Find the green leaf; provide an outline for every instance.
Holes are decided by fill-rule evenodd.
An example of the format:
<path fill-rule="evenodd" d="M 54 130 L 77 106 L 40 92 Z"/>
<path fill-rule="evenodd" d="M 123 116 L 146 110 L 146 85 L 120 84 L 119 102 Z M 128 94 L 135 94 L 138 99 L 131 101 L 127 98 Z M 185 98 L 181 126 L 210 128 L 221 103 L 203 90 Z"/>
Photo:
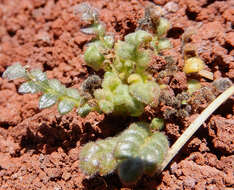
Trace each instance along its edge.
<path fill-rule="evenodd" d="M 86 144 L 81 150 L 79 156 L 80 162 L 79 166 L 84 173 L 90 176 L 97 174 L 97 173 L 101 175 L 101 176 L 106 175 L 114 171 L 117 165 L 117 163 L 112 153 L 116 144 L 117 140 L 117 137 L 111 137 L 113 138 L 108 138 L 104 140 L 99 140 L 95 142 L 91 142 Z"/>
<path fill-rule="evenodd" d="M 105 72 L 104 77 L 102 84 L 102 87 L 105 89 L 113 91 L 117 86 L 121 84 L 121 80 L 119 78 L 115 73 L 111 72 Z"/>
<path fill-rule="evenodd" d="M 35 69 L 30 72 L 30 73 L 34 78 L 35 76 L 36 80 L 42 82 L 47 80 L 47 78 L 46 73 L 45 73 L 38 69 Z"/>
<path fill-rule="evenodd" d="M 126 185 L 131 185 L 136 184 L 137 181 L 142 177 L 144 169 L 144 166 L 142 160 L 139 158 L 130 158 L 121 162 L 118 167 L 118 174 L 122 183 Z"/>
<path fill-rule="evenodd" d="M 39 91 L 40 91 L 40 89 L 34 82 L 30 81 L 28 82 L 24 82 L 26 83 L 21 84 L 18 90 L 18 92 L 23 94 L 30 93 L 35 93 Z"/>
<path fill-rule="evenodd" d="M 56 79 L 50 79 L 48 82 L 49 86 L 54 90 L 57 92 L 64 93 L 65 93 L 65 87 L 66 86 L 62 85 L 60 81 Z"/>
<path fill-rule="evenodd" d="M 163 129 L 164 125 L 164 120 L 160 118 L 155 118 L 151 121 L 150 128 L 152 131 L 158 130 L 158 131 Z"/>
<path fill-rule="evenodd" d="M 102 64 L 104 60 L 104 57 L 100 52 L 96 46 L 92 45 L 90 46 L 89 46 L 85 52 L 84 57 L 84 59 L 87 65 L 91 67 L 96 71 L 100 70 L 102 68 Z"/>
<path fill-rule="evenodd" d="M 123 60 L 130 60 L 134 59 L 136 55 L 135 54 L 135 50 L 136 50 L 135 46 L 126 42 L 120 41 L 118 41 L 115 45 L 115 51 L 116 55 L 120 57 Z"/>
<path fill-rule="evenodd" d="M 103 100 L 104 99 L 112 102 L 113 100 L 113 95 L 111 91 L 110 90 L 102 89 L 97 89 L 94 91 L 94 95 L 95 99 L 99 100 Z"/>
<path fill-rule="evenodd" d="M 58 110 L 60 114 L 65 114 L 69 112 L 73 109 L 74 105 L 74 102 L 70 101 L 72 100 L 65 99 L 61 101 L 60 101 L 58 105 Z"/>
<path fill-rule="evenodd" d="M 134 158 L 140 159 L 143 165 L 143 169 L 142 174 L 144 173 L 149 175 L 153 175 L 160 165 L 165 157 L 167 153 L 169 146 L 169 145 L 168 141 L 166 137 L 163 133 L 157 132 L 152 133 L 150 132 L 147 124 L 140 122 L 142 123 L 135 123 L 133 124 L 119 136 L 119 139 L 115 148 L 115 153 L 114 151 L 115 158 L 122 160 L 129 159 L 136 159 Z M 131 164 L 132 163 L 129 163 L 129 168 Z"/>
<path fill-rule="evenodd" d="M 113 112 L 114 108 L 114 106 L 112 102 L 105 100 L 100 100 L 98 103 L 98 104 L 100 108 L 105 114 L 109 114 Z"/>
<path fill-rule="evenodd" d="M 143 71 L 145 70 L 148 65 L 150 61 L 150 59 L 148 53 L 145 51 L 138 51 L 137 54 L 136 61 L 137 69 L 140 68 L 138 69 L 143 69 Z"/>
<path fill-rule="evenodd" d="M 157 34 L 158 36 L 162 36 L 165 35 L 170 28 L 171 26 L 170 22 L 165 18 L 160 17 L 162 18 L 159 19 L 159 23 L 157 27 Z"/>
<path fill-rule="evenodd" d="M 26 72 L 24 68 L 25 67 L 22 67 L 19 63 L 15 63 L 14 65 L 8 67 L 4 73 L 3 73 L 2 77 L 8 79 L 8 80 L 12 80 L 25 77 L 26 76 Z"/>
<path fill-rule="evenodd" d="M 143 81 L 142 77 L 138 74 L 134 73 L 135 74 L 131 74 L 128 78 L 127 80 L 128 84 L 139 83 L 139 82 L 143 82 Z"/>
<path fill-rule="evenodd" d="M 88 104 L 86 104 L 84 105 L 78 109 L 77 108 L 77 113 L 82 117 L 86 117 L 92 110 L 92 106 L 91 108 Z"/>
<path fill-rule="evenodd" d="M 79 94 L 77 89 L 71 88 L 66 88 L 66 93 L 68 96 L 78 100 L 80 99 L 80 94 Z"/>
<path fill-rule="evenodd" d="M 93 25 L 89 26 L 91 27 L 83 28 L 81 28 L 80 31 L 86 34 L 96 34 L 97 32 L 97 27 Z"/>
<path fill-rule="evenodd" d="M 113 100 L 115 109 L 114 108 L 114 113 L 121 115 L 127 114 L 128 115 L 136 117 L 142 114 L 144 110 L 144 105 L 136 99 L 130 95 L 128 89 L 128 85 L 119 85 L 116 89 L 115 88 Z"/>
<path fill-rule="evenodd" d="M 110 35 L 111 36 L 105 36 L 104 38 L 105 44 L 106 44 L 108 48 L 112 48 L 114 43 L 114 37 Z"/>
<path fill-rule="evenodd" d="M 42 109 L 47 108 L 53 105 L 57 102 L 57 96 L 53 94 L 49 93 L 47 93 L 43 94 L 40 98 L 39 103 L 39 109 Z"/>
<path fill-rule="evenodd" d="M 151 34 L 147 32 L 142 30 L 139 30 L 133 33 L 131 33 L 125 36 L 125 40 L 126 42 L 135 46 L 138 46 L 142 44 L 142 43 L 146 43 L 151 41 L 152 40 L 152 36 Z"/>
<path fill-rule="evenodd" d="M 134 97 L 139 101 L 145 104 L 149 104 L 153 102 L 155 98 L 157 98 L 160 91 L 160 89 L 158 85 L 156 83 L 152 82 L 147 82 L 145 83 L 134 83 L 129 86 L 129 90 L 130 94 Z"/>

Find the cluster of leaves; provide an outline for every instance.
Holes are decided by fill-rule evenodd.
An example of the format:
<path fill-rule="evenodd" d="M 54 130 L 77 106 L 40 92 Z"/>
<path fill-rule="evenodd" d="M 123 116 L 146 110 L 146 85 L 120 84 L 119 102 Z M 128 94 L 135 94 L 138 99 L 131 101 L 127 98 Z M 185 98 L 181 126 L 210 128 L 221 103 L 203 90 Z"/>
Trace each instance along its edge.
<path fill-rule="evenodd" d="M 81 116 L 85 116 L 91 111 L 96 111 L 108 114 L 127 115 L 136 117 L 142 114 L 146 105 L 157 106 L 159 97 L 160 90 L 159 86 L 147 70 L 152 56 L 157 55 L 162 50 L 171 47 L 169 40 L 165 38 L 166 33 L 170 26 L 169 22 L 159 14 L 151 7 L 146 14 L 140 25 L 140 29 L 125 36 L 123 41 L 120 40 L 115 43 L 113 36 L 106 33 L 104 24 L 100 22 L 98 12 L 87 3 L 83 3 L 78 6 L 78 11 L 82 13 L 81 19 L 88 22 L 90 26 L 80 29 L 83 33 L 96 35 L 95 40 L 89 43 L 84 55 L 84 59 L 87 65 L 96 71 L 103 70 L 105 71 L 103 79 L 96 75 L 89 76 L 82 84 L 80 89 L 67 88 L 56 79 L 48 79 L 45 73 L 37 69 L 30 70 L 17 63 L 7 68 L 2 77 L 11 80 L 24 77 L 25 81 L 17 90 L 21 93 L 33 93 L 42 92 L 39 102 L 39 109 L 47 108 L 58 103 L 58 110 L 62 115 L 70 112 L 73 108 L 77 108 L 77 113 Z M 124 184 L 134 184 L 144 174 L 153 175 L 163 160 L 168 150 L 168 143 L 167 139 L 162 133 L 158 132 L 163 126 L 163 120 L 159 119 L 154 119 L 150 125 L 143 123 L 134 123 L 117 137 L 109 138 L 89 143 L 83 147 L 80 156 L 80 168 L 87 174 L 91 176 L 97 174 L 106 175 L 117 169 L 119 175 Z M 151 25 L 153 33 L 142 30 L 142 26 L 147 23 Z"/>
<path fill-rule="evenodd" d="M 132 184 L 136 183 L 139 178 L 144 174 L 150 175 L 150 176 L 154 175 L 157 170 L 164 159 L 167 153 L 169 146 L 168 140 L 164 134 L 160 132 L 151 132 L 149 124 L 141 122 L 131 124 L 125 131 L 124 131 L 119 135 L 115 137 L 109 138 L 103 140 L 99 140 L 95 142 L 91 142 L 85 145 L 82 149 L 80 153 L 80 167 L 85 174 L 92 176 L 96 174 L 100 174 L 101 176 L 106 175 L 112 172 L 116 169 L 121 180 L 123 184 Z"/>
<path fill-rule="evenodd" d="M 61 114 L 65 114 L 71 111 L 75 107 L 79 108 L 78 111 L 81 115 L 85 113 L 85 108 L 86 108 L 84 103 L 85 101 L 84 97 L 81 97 L 77 89 L 71 88 L 67 88 L 63 85 L 58 80 L 54 79 L 48 79 L 45 73 L 40 70 L 36 69 L 32 69 L 31 71 L 28 71 L 27 68 L 22 66 L 18 63 L 17 63 L 7 68 L 7 69 L 3 74 L 3 78 L 7 78 L 9 80 L 13 80 L 19 78 L 24 78 L 26 81 L 19 87 L 18 92 L 23 94 L 28 93 L 33 93 L 42 92 L 42 96 L 40 97 L 39 104 L 39 109 L 47 108 L 57 103 L 58 101 L 58 110 Z"/>
<path fill-rule="evenodd" d="M 89 43 L 84 55 L 84 59 L 87 65 L 93 68 L 95 71 L 104 70 L 105 73 L 102 81 L 97 75 L 91 76 L 83 83 L 79 91 L 71 88 L 67 88 L 55 79 L 48 80 L 45 73 L 39 70 L 33 70 L 29 71 L 25 68 L 18 64 L 9 67 L 4 73 L 4 77 L 10 79 L 23 77 L 27 81 L 21 85 L 19 89 L 19 93 L 31 93 L 42 92 L 43 94 L 40 99 L 39 104 L 39 108 L 46 108 L 51 106 L 58 102 L 58 109 L 61 114 L 69 113 L 73 107 L 77 108 L 78 115 L 85 116 L 90 112 L 95 110 L 107 114 L 111 114 L 138 116 L 142 114 L 146 105 L 157 106 L 160 89 L 158 85 L 147 71 L 151 56 L 157 54 L 160 50 L 170 47 L 170 42 L 164 37 L 170 25 L 166 19 L 159 17 L 153 19 L 156 27 L 154 31 L 156 35 L 150 33 L 143 30 L 139 30 L 125 36 L 124 41 L 119 40 L 115 44 L 113 36 L 106 34 L 104 25 L 98 20 L 99 16 L 97 10 L 91 7 L 86 2 L 79 5 L 78 11 L 82 12 L 82 19 L 91 23 L 87 28 L 81 28 L 82 32 L 89 34 L 96 34 L 96 40 Z M 24 74 L 20 75 L 21 71 Z"/>
<path fill-rule="evenodd" d="M 115 43 L 113 37 L 114 36 L 106 35 L 104 28 L 101 23 L 94 19 L 92 24 L 88 27 L 81 30 L 85 33 L 90 34 L 96 34 L 96 40 L 88 44 L 84 57 L 86 64 L 96 71 L 103 70 L 105 71 L 104 77 L 100 88 L 97 89 L 92 93 L 98 105 L 99 110 L 107 114 L 113 113 L 114 114 L 118 114 L 134 116 L 138 116 L 142 114 L 146 105 L 156 106 L 160 91 L 158 84 L 154 81 L 151 75 L 147 71 L 152 55 L 157 55 L 159 51 L 170 47 L 170 43 L 169 40 L 163 37 L 166 33 L 170 26 L 169 22 L 164 18 L 158 17 L 154 19 L 155 27 L 154 31 L 157 35 L 152 35 L 152 34 L 143 30 L 138 30 L 125 36 L 123 41 L 120 40 Z"/>

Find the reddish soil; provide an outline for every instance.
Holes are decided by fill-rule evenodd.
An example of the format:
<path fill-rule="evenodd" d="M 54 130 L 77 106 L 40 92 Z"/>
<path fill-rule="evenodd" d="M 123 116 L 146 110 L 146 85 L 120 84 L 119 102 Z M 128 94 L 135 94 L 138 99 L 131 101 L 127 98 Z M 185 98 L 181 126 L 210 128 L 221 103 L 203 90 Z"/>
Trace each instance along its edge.
<path fill-rule="evenodd" d="M 129 121 L 123 120 L 120 124 L 119 119 L 114 119 L 95 113 L 91 113 L 84 119 L 78 117 L 75 111 L 64 116 L 59 115 L 55 107 L 45 110 L 39 110 L 37 105 L 39 95 L 22 95 L 17 93 L 17 89 L 22 81 L 18 80 L 9 82 L 0 78 L 0 190 L 21 190 L 26 189 L 35 190 L 44 189 L 59 190 L 82 189 L 86 190 L 123 189 L 136 189 L 140 190 L 161 189 L 191 189 L 198 190 L 205 189 L 210 190 L 234 188 L 234 115 L 234 98 L 230 99 L 218 109 L 192 138 L 171 163 L 161 176 L 149 177 L 145 176 L 132 188 L 123 187 L 115 173 L 104 177 L 97 176 L 90 179 L 83 175 L 79 169 L 79 152 L 82 145 L 92 140 L 116 135 L 120 131 L 127 126 Z M 56 78 L 60 80 L 68 87 L 77 87 L 92 71 L 83 65 L 82 56 L 84 46 L 92 37 L 80 32 L 80 28 L 84 25 L 76 13 L 77 4 L 85 1 L 77 0 L 0 0 L 0 76 L 7 67 L 15 62 L 39 68 L 46 72 L 50 78 Z M 180 71 L 184 63 L 182 58 L 181 45 L 182 34 L 190 27 L 194 32 L 191 39 L 200 56 L 206 63 L 210 71 L 214 72 L 214 78 L 227 77 L 234 80 L 234 34 L 233 30 L 234 18 L 234 4 L 232 0 L 221 1 L 211 0 L 154 0 L 153 2 L 164 7 L 166 12 L 166 16 L 172 24 L 168 37 L 174 45 L 168 53 L 173 56 Z M 97 0 L 89 2 L 100 11 L 101 20 L 106 24 L 108 32 L 114 33 L 117 39 L 135 30 L 138 20 L 143 16 L 144 8 L 148 1 Z M 169 138 L 171 144 L 178 138 L 189 124 L 198 114 L 194 114 L 181 121 L 167 121 L 165 131 Z M 186 77 L 179 71 L 172 77 L 170 85 L 172 89 L 178 91 L 186 88 Z M 205 83 L 205 79 L 200 80 Z"/>

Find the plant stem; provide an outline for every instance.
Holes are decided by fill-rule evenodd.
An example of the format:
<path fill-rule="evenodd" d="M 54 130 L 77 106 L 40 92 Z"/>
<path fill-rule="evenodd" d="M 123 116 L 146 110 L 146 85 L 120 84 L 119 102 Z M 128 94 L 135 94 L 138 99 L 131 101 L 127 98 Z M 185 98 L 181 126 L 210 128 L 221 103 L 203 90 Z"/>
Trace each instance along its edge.
<path fill-rule="evenodd" d="M 231 96 L 234 94 L 234 85 L 233 85 L 226 90 L 220 95 L 203 111 L 190 125 L 184 132 L 177 140 L 169 150 L 166 158 L 161 165 L 161 166 L 157 172 L 159 174 L 164 170 L 169 163 L 184 145 L 199 128 L 210 115 L 223 103 Z"/>

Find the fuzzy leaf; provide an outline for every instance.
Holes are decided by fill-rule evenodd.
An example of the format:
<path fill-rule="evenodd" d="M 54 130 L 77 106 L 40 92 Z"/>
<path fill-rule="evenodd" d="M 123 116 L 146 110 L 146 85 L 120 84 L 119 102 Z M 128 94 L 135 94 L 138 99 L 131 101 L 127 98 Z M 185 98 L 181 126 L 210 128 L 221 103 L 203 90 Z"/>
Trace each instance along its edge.
<path fill-rule="evenodd" d="M 142 160 L 139 158 L 129 158 L 120 163 L 118 167 L 118 174 L 122 183 L 126 185 L 132 185 L 136 183 L 142 176 L 143 175 L 144 167 Z"/>
<path fill-rule="evenodd" d="M 80 167 L 82 171 L 90 176 L 92 176 L 98 173 L 101 175 L 106 175 L 112 172 L 116 168 L 117 164 L 116 160 L 114 158 L 112 153 L 114 148 L 116 144 L 117 139 L 118 138 L 114 137 L 112 138 L 108 138 L 104 140 L 100 140 L 95 142 L 91 142 L 82 147 L 79 158 L 80 158 Z"/>
<path fill-rule="evenodd" d="M 91 67 L 96 71 L 100 70 L 102 66 L 103 60 L 104 62 L 104 57 L 99 51 L 97 47 L 93 45 L 89 46 L 85 52 L 84 57 L 84 59 L 87 65 Z"/>
<path fill-rule="evenodd" d="M 92 107 L 91 107 L 87 104 L 84 105 L 78 109 L 77 108 L 77 113 L 82 117 L 84 117 L 88 115 L 90 111 L 91 112 L 92 111 Z"/>
<path fill-rule="evenodd" d="M 94 27 L 92 24 L 92 26 L 85 28 L 81 28 L 80 31 L 86 34 L 96 34 L 97 33 L 97 29 L 95 25 Z"/>
<path fill-rule="evenodd" d="M 70 101 L 72 100 L 65 99 L 61 101 L 60 101 L 58 105 L 58 110 L 60 114 L 65 114 L 69 112 L 73 109 L 74 105 L 74 102 Z"/>
<path fill-rule="evenodd" d="M 130 95 L 128 89 L 128 85 L 120 85 L 115 89 L 113 98 L 114 106 L 115 106 L 114 113 L 121 115 L 126 114 L 136 117 L 142 114 L 144 110 L 144 105 L 136 99 Z"/>
<path fill-rule="evenodd" d="M 152 36 L 151 34 L 147 32 L 142 30 L 139 30 L 133 33 L 131 33 L 125 36 L 125 41 L 135 46 L 138 46 L 143 43 L 150 42 L 152 40 Z"/>
<path fill-rule="evenodd" d="M 100 100 L 104 100 L 102 99 L 109 101 L 111 101 L 112 103 L 113 99 L 113 95 L 111 91 L 106 89 L 98 89 L 94 91 L 94 95 L 95 99 Z"/>
<path fill-rule="evenodd" d="M 105 114 L 109 114 L 113 112 L 114 108 L 114 106 L 112 102 L 105 100 L 100 100 L 98 103 L 100 108 Z"/>
<path fill-rule="evenodd" d="M 57 102 L 57 96 L 56 96 L 53 94 L 50 93 L 46 93 L 44 94 L 40 97 L 39 104 L 39 109 L 42 109 L 47 108 L 53 105 Z"/>
<path fill-rule="evenodd" d="M 148 53 L 145 51 L 138 51 L 136 59 L 137 64 L 136 62 L 136 64 L 138 68 L 136 69 L 142 69 L 144 71 L 148 65 L 150 60 L 149 57 Z"/>
<path fill-rule="evenodd" d="M 47 80 L 47 78 L 46 73 L 45 73 L 38 69 L 34 69 L 36 70 L 32 70 L 30 73 L 32 76 L 33 74 L 33 77 L 37 78 L 35 79 L 42 82 Z"/>
<path fill-rule="evenodd" d="M 67 88 L 66 90 L 66 94 L 70 97 L 74 98 L 75 99 L 80 99 L 80 94 L 79 94 L 77 89 L 71 88 Z"/>
<path fill-rule="evenodd" d="M 160 89 L 158 85 L 156 83 L 152 82 L 148 82 L 144 83 L 134 83 L 130 85 L 129 90 L 130 94 L 134 97 L 139 101 L 144 103 L 145 104 L 149 104 L 153 102 L 155 97 L 159 97 L 158 96 Z"/>
<path fill-rule="evenodd" d="M 116 55 L 120 57 L 123 60 L 130 60 L 134 59 L 136 55 L 135 54 L 135 50 L 136 50 L 134 45 L 130 44 L 126 42 L 120 41 L 118 41 L 115 45 L 115 49 Z"/>
<path fill-rule="evenodd" d="M 171 26 L 170 22 L 165 18 L 160 17 L 162 18 L 159 19 L 159 23 L 157 29 L 157 35 L 160 36 L 164 36 L 170 28 Z"/>
<path fill-rule="evenodd" d="M 119 136 L 119 139 L 115 148 L 115 157 L 120 160 L 125 159 L 130 159 L 139 158 L 141 161 L 144 167 L 143 168 L 142 174 L 144 173 L 149 175 L 153 175 L 159 166 L 162 162 L 166 155 L 169 147 L 168 141 L 165 135 L 159 132 L 150 133 L 149 129 L 147 124 L 143 123 L 134 123 L 126 130 Z"/>
<path fill-rule="evenodd" d="M 89 27 L 80 29 L 81 31 L 82 32 L 86 34 L 95 34 L 100 36 L 104 36 L 105 32 L 105 28 L 104 25 L 100 24 L 93 24 Z"/>
<path fill-rule="evenodd" d="M 110 35 L 109 36 L 105 36 L 104 38 L 105 44 L 109 47 L 107 48 L 112 48 L 114 43 L 114 37 Z"/>
<path fill-rule="evenodd" d="M 26 82 L 22 84 L 21 84 L 18 90 L 18 92 L 23 94 L 30 93 L 35 93 L 39 91 L 40 91 L 40 89 L 36 84 L 31 81 L 27 82 Z"/>
<path fill-rule="evenodd" d="M 164 125 L 164 120 L 159 118 L 155 118 L 151 121 L 150 128 L 152 131 L 158 130 L 158 131 L 163 129 Z"/>
<path fill-rule="evenodd" d="M 26 72 L 24 68 L 25 67 L 22 67 L 19 63 L 15 63 L 14 65 L 8 67 L 3 74 L 2 77 L 8 79 L 8 80 L 12 80 L 24 77 L 26 76 Z"/>
<path fill-rule="evenodd" d="M 49 86 L 54 90 L 61 93 L 65 93 L 65 89 L 64 85 L 60 84 L 62 83 L 56 79 L 50 79 L 48 82 Z"/>
<path fill-rule="evenodd" d="M 121 80 L 119 78 L 115 73 L 111 72 L 105 72 L 104 77 L 102 84 L 102 87 L 105 89 L 113 91 L 117 86 L 121 84 Z"/>

